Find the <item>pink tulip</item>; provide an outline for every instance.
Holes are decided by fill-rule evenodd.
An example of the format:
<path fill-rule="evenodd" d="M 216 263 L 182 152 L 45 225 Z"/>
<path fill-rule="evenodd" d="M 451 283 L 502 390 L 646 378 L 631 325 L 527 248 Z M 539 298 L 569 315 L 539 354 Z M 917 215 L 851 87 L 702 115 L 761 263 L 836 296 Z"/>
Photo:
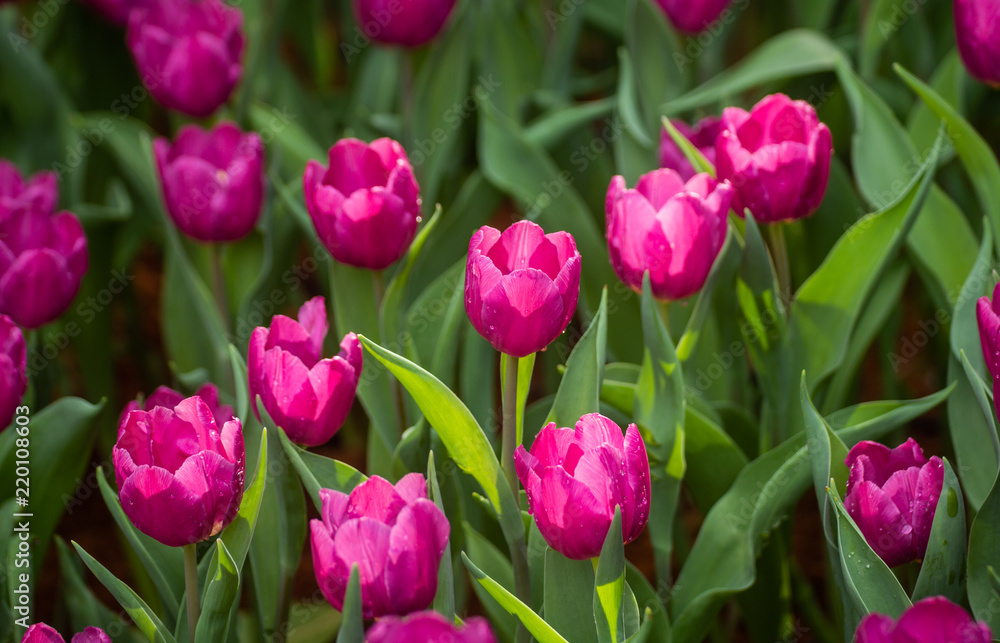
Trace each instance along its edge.
<path fill-rule="evenodd" d="M 462 627 L 457 626 L 436 612 L 426 611 L 413 614 L 405 618 L 390 616 L 380 618 L 366 634 L 365 643 L 496 643 L 496 639 L 491 630 L 488 621 L 481 617 L 472 617 L 467 619 Z"/>
<path fill-rule="evenodd" d="M 174 408 L 156 407 L 152 411 L 136 410 L 129 412 L 119 429 L 117 442 L 112 452 L 122 509 L 138 530 L 166 545 L 178 547 L 204 540 L 221 532 L 236 515 L 244 492 L 245 455 L 241 422 L 234 418 L 219 428 L 208 404 L 199 397 L 191 397 L 180 402 Z"/>
<path fill-rule="evenodd" d="M 436 37 L 443 27 L 456 4 L 456 0 L 353 0 L 354 13 L 360 30 L 367 36 L 378 42 L 413 47 L 423 45 Z"/>
<path fill-rule="evenodd" d="M 342 341 L 340 354 L 332 358 L 322 359 L 323 345 L 328 329 L 324 297 L 315 297 L 300 308 L 298 322 L 282 315 L 275 315 L 269 328 L 257 327 L 251 336 L 248 358 L 249 392 L 253 400 L 259 395 L 267 412 L 293 442 L 307 446 L 316 446 L 327 442 L 343 424 L 353 403 L 363 365 L 362 349 L 356 334 L 348 333 Z"/>
<path fill-rule="evenodd" d="M 21 402 L 27 386 L 26 363 L 26 346 L 24 338 L 20 330 L 9 317 L 0 314 L 0 431 L 4 430 L 12 421 L 17 407 Z"/>
<path fill-rule="evenodd" d="M 953 0 L 956 39 L 961 58 L 970 75 L 983 82 L 1000 88 L 1000 0 Z"/>
<path fill-rule="evenodd" d="M 405 254 L 415 235 L 420 216 L 419 188 L 405 150 L 394 140 L 382 138 L 367 144 L 349 137 L 340 141 L 329 149 L 329 168 L 311 160 L 306 167 L 303 186 L 306 205 L 320 239 L 336 261 L 357 267 L 381 270 L 391 265 Z"/>
<path fill-rule="evenodd" d="M 928 597 L 907 608 L 897 621 L 886 615 L 874 613 L 866 616 L 859 625 L 855 635 L 855 643 L 990 643 L 992 639 L 990 628 L 984 623 L 973 621 L 963 608 L 942 597 Z"/>
<path fill-rule="evenodd" d="M 146 397 L 144 403 L 134 400 L 127 403 L 119 419 L 119 428 L 124 427 L 124 420 L 130 412 L 138 410 L 152 411 L 157 407 L 174 408 L 185 399 L 184 395 L 166 386 L 160 386 L 153 393 Z M 195 392 L 195 396 L 201 398 L 208 406 L 218 426 L 223 426 L 227 422 L 235 417 L 232 406 L 219 404 L 218 388 L 213 384 L 207 383 Z"/>
<path fill-rule="evenodd" d="M 574 429 L 556 427 L 554 422 L 544 427 L 535 439 L 529 453 L 519 444 L 514 455 L 517 475 L 527 494 L 529 510 L 547 544 L 569 558 L 579 560 L 598 557 L 614 517 L 616 506 L 621 508 L 623 542 L 629 543 L 638 537 L 649 518 L 651 486 L 649 465 L 644 443 L 635 424 L 629 425 L 623 438 L 621 429 L 611 420 L 597 413 L 582 416 Z"/>
<path fill-rule="evenodd" d="M 248 234 L 257 222 L 263 205 L 264 187 L 263 146 L 257 133 L 244 133 L 233 123 L 225 122 L 217 125 L 211 130 L 204 130 L 194 125 L 183 126 L 172 145 L 166 138 L 155 139 L 153 146 L 161 186 L 167 211 L 181 231 L 197 240 L 208 242 L 236 241 Z"/>
<path fill-rule="evenodd" d="M 763 98 L 749 113 L 737 107 L 725 108 L 721 122 L 722 129 L 716 141 L 716 167 L 719 180 L 729 180 L 735 189 L 734 206 L 740 217 L 748 207 L 758 222 L 773 222 L 797 219 L 811 215 L 819 206 L 826 191 L 833 148 L 830 130 L 819 121 L 814 108 L 806 101 L 794 101 L 780 93 Z"/>
<path fill-rule="evenodd" d="M 606 200 L 606 232 L 611 262 L 619 278 L 637 292 L 641 292 L 644 272 L 649 271 L 654 297 L 663 300 L 676 300 L 686 298 L 702 288 L 726 238 L 727 221 L 733 190 L 728 182 L 718 183 L 707 174 L 696 175 L 685 184 L 676 172 L 669 169 L 660 169 L 642 176 L 635 189 L 627 189 L 623 176 L 614 177 L 609 187 Z"/>
<path fill-rule="evenodd" d="M 994 403 L 998 404 L 1000 391 L 1000 283 L 994 288 L 992 300 L 988 297 L 981 297 L 977 303 L 977 318 L 984 360 L 993 379 Z"/>
<path fill-rule="evenodd" d="M 890 567 L 921 559 L 926 549 L 938 501 L 942 490 L 944 470 L 942 460 L 936 456 L 927 459 L 916 442 L 911 438 L 893 450 L 877 442 L 861 441 L 851 449 L 845 461 L 850 470 L 844 506 L 873 550 Z"/>
<path fill-rule="evenodd" d="M 719 132 L 721 121 L 719 117 L 710 116 L 701 120 L 692 127 L 677 119 L 671 119 L 672 125 L 700 151 L 714 167 L 715 161 L 715 142 Z M 661 137 L 659 150 L 661 167 L 676 171 L 685 182 L 691 179 L 696 173 L 693 167 L 681 150 L 664 127 L 661 131 Z"/>
<path fill-rule="evenodd" d="M 20 643 L 65 643 L 64 638 L 53 628 L 43 623 L 36 623 L 29 627 Z M 87 627 L 81 632 L 73 636 L 71 643 L 112 643 L 110 638 L 102 629 L 95 627 Z"/>
<path fill-rule="evenodd" d="M 427 608 L 432 603 L 437 587 L 438 570 L 450 533 L 449 523 L 442 511 L 428 498 L 426 481 L 421 474 L 411 472 L 394 485 L 375 475 L 348 494 L 328 489 L 321 490 L 322 519 L 310 522 L 313 563 L 318 585 L 331 605 L 341 611 L 352 566 L 358 565 L 364 617 L 368 619 L 389 615 L 402 615 Z"/>
<path fill-rule="evenodd" d="M 724 10 L 728 7 L 732 0 L 656 0 L 676 28 L 691 35 L 705 29 L 718 19 Z"/>
<path fill-rule="evenodd" d="M 474 234 L 469 244 L 465 288 L 465 307 L 473 326 L 497 350 L 515 357 L 522 357 L 543 350 L 562 333 L 575 313 L 579 292 L 581 258 L 572 236 L 564 231 L 546 235 L 539 225 L 523 219 L 502 232 L 485 225 Z"/>

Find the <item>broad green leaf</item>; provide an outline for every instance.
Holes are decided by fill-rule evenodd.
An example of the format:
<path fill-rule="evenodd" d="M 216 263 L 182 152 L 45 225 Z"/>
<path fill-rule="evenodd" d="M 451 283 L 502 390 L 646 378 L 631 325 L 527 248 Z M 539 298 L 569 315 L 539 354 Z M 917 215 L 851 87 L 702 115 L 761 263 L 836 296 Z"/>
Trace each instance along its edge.
<path fill-rule="evenodd" d="M 659 106 L 677 95 L 687 87 L 692 70 L 684 68 L 690 66 L 685 57 L 676 55 L 682 48 L 680 39 L 668 23 L 664 11 L 651 0 L 627 0 L 625 38 L 641 106 L 643 120 L 634 126 L 641 127 L 642 135 L 655 145 L 658 143 L 661 112 Z"/>
<path fill-rule="evenodd" d="M 687 488 L 699 509 L 705 513 L 729 490 L 748 460 L 744 452 L 724 430 L 710 418 L 691 406 L 687 406 L 685 412 L 684 435 L 684 451 L 686 463 L 685 480 Z"/>
<path fill-rule="evenodd" d="M 209 571 L 201 602 L 201 613 L 199 617 L 195 635 L 195 643 L 214 643 L 220 641 L 225 641 L 231 626 L 230 617 L 235 602 L 239 600 L 240 570 L 227 549 L 223 540 L 219 539 L 215 543 L 209 567 Z"/>
<path fill-rule="evenodd" d="M 637 603 L 637 607 L 643 615 L 645 621 L 641 629 L 651 636 L 650 641 L 664 641 L 669 640 L 670 632 L 670 626 L 664 605 L 670 598 L 670 588 L 667 580 L 660 581 L 655 590 L 650 584 L 643 573 L 632 563 L 626 559 L 626 584 L 632 591 Z"/>
<path fill-rule="evenodd" d="M 524 130 L 526 136 L 530 141 L 548 149 L 562 141 L 574 132 L 590 125 L 599 118 L 605 117 L 613 111 L 616 101 L 614 97 L 610 97 L 578 104 L 574 104 L 551 110 L 540 116 Z"/>
<path fill-rule="evenodd" d="M 85 581 L 82 562 L 72 549 L 57 535 L 54 539 L 58 553 L 60 577 L 63 584 L 63 593 L 69 618 L 70 631 L 79 632 L 90 626 L 98 626 L 111 636 L 114 643 L 137 643 L 141 640 L 136 631 L 130 628 L 131 624 L 122 612 L 116 613 L 101 603 Z"/>
<path fill-rule="evenodd" d="M 575 643 L 597 643 L 598 639 L 593 610 L 593 604 L 595 581 L 595 570 L 591 560 L 571 560 L 549 547 L 545 547 L 544 560 L 544 593 L 543 612 L 546 622 L 559 632 L 564 638 Z"/>
<path fill-rule="evenodd" d="M 965 593 L 966 518 L 964 501 L 959 481 L 948 460 L 942 457 L 944 469 L 943 487 L 937 504 L 927 547 L 911 599 L 915 602 L 931 596 L 944 596 L 955 603 L 960 604 Z"/>
<path fill-rule="evenodd" d="M 573 427 L 583 415 L 598 411 L 603 374 L 607 333 L 607 288 L 602 293 L 600 307 L 587 330 L 576 344 L 566 363 L 566 370 L 560 383 L 551 409 L 545 423 L 554 422 L 560 427 Z"/>
<path fill-rule="evenodd" d="M 364 624 L 362 608 L 362 600 L 358 564 L 353 564 L 345 594 L 343 609 L 343 619 L 337 636 L 336 643 L 364 643 Z"/>
<path fill-rule="evenodd" d="M 452 567 L 452 543 L 454 538 L 450 537 L 445 546 L 438 574 L 438 586 L 433 605 L 434 610 L 442 614 L 447 618 L 453 620 L 455 616 L 455 597 L 454 584 L 455 578 Z M 431 499 L 444 515 L 445 511 L 435 463 L 433 450 L 428 454 L 428 469 L 427 478 Z"/>
<path fill-rule="evenodd" d="M 982 414 L 986 418 L 989 429 L 989 436 L 994 447 L 994 456 L 1000 460 L 1000 443 L 997 436 L 997 414 L 986 383 L 974 370 L 964 350 L 960 352 L 960 360 L 969 383 L 972 385 L 973 392 Z"/>
<path fill-rule="evenodd" d="M 595 572 L 595 584 L 593 598 L 594 615 L 596 619 L 598 640 L 602 643 L 618 643 L 626 638 L 624 615 L 622 601 L 625 583 L 625 560 L 624 547 L 622 539 L 621 507 L 615 506 L 615 515 L 607 534 Z"/>
<path fill-rule="evenodd" d="M 1000 482 L 997 482 L 978 511 L 970 529 L 968 553 L 968 595 L 973 614 L 977 619 L 986 622 L 993 631 L 1000 631 L 1000 614 L 995 608 L 1000 596 L 995 584 L 996 574 L 992 570 L 1000 556 Z"/>
<path fill-rule="evenodd" d="M 319 489 L 331 489 L 347 493 L 367 479 L 365 475 L 345 463 L 312 453 L 293 444 L 280 429 L 278 435 L 288 460 L 296 470 L 302 483 L 317 509 L 321 508 L 322 504 L 319 495 Z"/>
<path fill-rule="evenodd" d="M 803 373 L 800 386 L 801 409 L 804 417 L 807 447 L 812 468 L 812 475 L 818 502 L 821 509 L 821 520 L 829 543 L 835 543 L 836 526 L 830 520 L 827 488 L 833 480 L 836 484 L 838 490 L 844 488 L 847 482 L 848 472 L 845 460 L 849 450 L 815 407 L 810 397 L 805 373 Z"/>
<path fill-rule="evenodd" d="M 500 585 L 509 590 L 514 587 L 513 569 L 510 561 L 491 541 L 474 529 L 465 521 L 463 525 L 464 545 L 462 555 L 467 555 L 478 561 L 480 569 Z M 516 616 L 511 613 L 483 586 L 477 583 L 472 583 L 473 590 L 480 600 L 496 631 L 501 640 L 514 641 L 518 623 Z"/>

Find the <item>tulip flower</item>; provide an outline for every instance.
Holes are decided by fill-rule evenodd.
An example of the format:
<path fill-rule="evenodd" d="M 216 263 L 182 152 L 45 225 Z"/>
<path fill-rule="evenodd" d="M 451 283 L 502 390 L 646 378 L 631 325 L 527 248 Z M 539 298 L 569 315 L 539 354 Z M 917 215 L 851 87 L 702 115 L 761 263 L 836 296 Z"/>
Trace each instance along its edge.
<path fill-rule="evenodd" d="M 367 144 L 349 137 L 340 141 L 329 149 L 329 168 L 312 160 L 306 166 L 303 186 L 306 205 L 321 241 L 336 261 L 357 267 L 378 270 L 386 268 L 403 256 L 414 238 L 420 217 L 419 187 L 407 156 L 401 145 L 392 139 L 382 138 Z"/>
<path fill-rule="evenodd" d="M 644 443 L 635 424 L 630 424 L 625 433 L 611 420 L 597 413 L 582 416 L 574 429 L 556 427 L 554 421 L 545 426 L 535 439 L 529 452 L 519 445 L 514 456 L 518 477 L 527 494 L 529 510 L 547 544 L 568 558 L 582 560 L 599 555 L 614 517 L 616 506 L 621 508 L 623 543 L 629 543 L 638 537 L 649 518 L 651 485 L 649 464 Z"/>
<path fill-rule="evenodd" d="M 173 410 L 186 396 L 166 386 L 160 386 L 140 404 L 137 400 L 130 401 L 125 407 L 119 419 L 119 424 L 121 428 L 128 413 L 137 410 L 151 411 L 157 407 L 165 407 Z M 230 405 L 220 405 L 219 400 L 218 388 L 213 384 L 207 383 L 195 392 L 195 396 L 201 398 L 208 406 L 218 426 L 223 426 L 227 422 L 235 417 L 233 409 Z"/>
<path fill-rule="evenodd" d="M 956 39 L 961 58 L 970 75 L 983 82 L 1000 88 L 1000 4 L 995 0 L 954 0 L 954 15 Z"/>
<path fill-rule="evenodd" d="M 209 116 L 228 99 L 243 72 L 241 62 L 244 46 L 241 11 L 219 0 L 151 0 L 148 7 L 139 6 L 129 14 L 126 39 L 144 84 L 151 94 L 166 107 L 200 118 Z"/>
<path fill-rule="evenodd" d="M 431 606 L 437 587 L 438 569 L 449 538 L 450 526 L 443 512 L 428 498 L 425 478 L 419 473 L 405 475 L 395 486 L 382 478 L 373 476 L 348 494 L 328 489 L 320 490 L 322 520 L 313 519 L 310 524 L 312 556 L 317 582 L 326 599 L 336 609 L 341 610 L 352 567 L 358 565 L 364 618 L 369 619 L 389 615 L 402 615 Z"/>
<path fill-rule="evenodd" d="M 710 163 L 715 164 L 715 142 L 720 130 L 720 118 L 713 116 L 702 119 L 692 127 L 682 121 L 675 119 L 670 120 L 674 127 L 692 143 L 706 158 Z M 677 172 L 683 180 L 687 181 L 697 173 L 665 128 L 662 128 L 659 152 L 661 167 L 671 169 Z"/>
<path fill-rule="evenodd" d="M 204 130 L 194 125 L 183 126 L 172 145 L 166 138 L 155 139 L 153 147 L 166 209 L 180 230 L 195 239 L 206 242 L 236 241 L 250 232 L 258 220 L 262 208 L 264 189 L 263 146 L 257 133 L 243 133 L 235 124 L 224 121 L 211 130 Z"/>
<path fill-rule="evenodd" d="M 151 5 L 151 0 L 83 0 L 84 3 L 90 6 L 101 14 L 109 21 L 119 25 L 127 25 L 129 15 L 132 9 L 138 7 L 145 7 Z"/>
<path fill-rule="evenodd" d="M 208 404 L 197 396 L 185 399 L 172 408 L 156 407 L 151 411 L 135 410 L 128 413 L 119 429 L 117 442 L 113 450 L 113 460 L 122 508 L 137 530 L 166 545 L 178 547 L 196 543 L 220 533 L 236 515 L 244 492 L 245 459 L 244 440 L 240 421 L 234 417 L 219 428 Z"/>
<path fill-rule="evenodd" d="M 748 207 L 758 222 L 773 222 L 797 219 L 811 215 L 819 206 L 826 191 L 833 149 L 830 130 L 819 121 L 814 108 L 806 101 L 794 101 L 781 93 L 763 98 L 750 112 L 734 107 L 724 109 L 721 121 L 721 131 L 716 142 L 716 169 L 719 180 L 729 180 L 735 188 L 734 207 L 740 216 Z"/>
<path fill-rule="evenodd" d="M 926 549 L 938 501 L 942 490 L 944 470 L 942 460 L 936 456 L 928 460 L 917 443 L 911 438 L 893 450 L 877 442 L 861 441 L 851 449 L 845 461 L 850 470 L 844 505 L 873 550 L 890 567 L 921 559 Z"/>
<path fill-rule="evenodd" d="M 702 31 L 719 18 L 723 11 L 728 7 L 732 0 L 656 0 L 676 28 L 688 34 L 692 34 Z"/>
<path fill-rule="evenodd" d="M 994 397 L 995 403 L 1000 400 L 997 396 L 1000 391 L 1000 283 L 994 288 L 992 300 L 988 297 L 981 297 L 977 303 L 977 318 L 982 350 L 985 362 L 994 382 Z"/>
<path fill-rule="evenodd" d="M 669 169 L 660 169 L 642 176 L 635 189 L 626 189 L 625 179 L 618 175 L 611 180 L 606 199 L 606 232 L 611 262 L 619 278 L 637 292 L 641 292 L 644 273 L 649 270 L 653 295 L 660 300 L 676 300 L 686 298 L 702 288 L 726 238 L 727 219 L 734 190 L 728 182 L 719 183 L 706 174 L 696 175 L 685 183 L 677 172 Z"/>
<path fill-rule="evenodd" d="M 35 623 L 27 629 L 20 643 L 65 643 L 65 639 L 53 628 L 43 623 Z M 102 629 L 95 627 L 87 627 L 81 632 L 73 636 L 70 643 L 112 643 L 110 638 Z"/>
<path fill-rule="evenodd" d="M 328 329 L 324 297 L 316 297 L 301 306 L 297 321 L 282 315 L 275 315 L 269 328 L 257 327 L 251 336 L 248 357 L 249 392 L 253 400 L 259 395 L 268 414 L 286 433 L 293 442 L 307 446 L 316 446 L 327 442 L 343 424 L 353 403 L 363 365 L 362 349 L 356 334 L 348 333 L 342 341 L 340 354 L 332 358 L 322 359 L 322 348 Z"/>
<path fill-rule="evenodd" d="M 546 235 L 539 225 L 523 219 L 502 232 L 484 225 L 470 240 L 465 283 L 465 307 L 473 326 L 497 350 L 513 357 L 522 357 L 543 350 L 562 333 L 575 313 L 579 292 L 581 258 L 571 234 L 561 231 Z"/>
<path fill-rule="evenodd" d="M 441 30 L 456 4 L 456 0 L 353 0 L 354 13 L 360 30 L 367 36 L 378 42 L 413 47 L 420 46 L 435 38 Z"/>
<path fill-rule="evenodd" d="M 10 425 L 16 410 L 22 399 L 27 386 L 26 363 L 26 343 L 20 330 L 9 317 L 0 314 L 0 431 Z"/>
<path fill-rule="evenodd" d="M 855 634 L 855 643 L 990 643 L 992 639 L 990 628 L 984 623 L 974 621 L 963 608 L 951 602 L 946 598 L 938 596 L 926 598 L 906 609 L 897 621 L 887 615 L 875 613 L 869 614 L 862 620 Z"/>
<path fill-rule="evenodd" d="M 8 163 L 0 162 L 0 314 L 6 314 L 22 327 L 33 329 L 52 321 L 67 309 L 76 295 L 88 265 L 87 243 L 80 221 L 68 211 L 52 214 L 58 197 L 55 175 L 49 172 L 40 173 L 25 184 L 16 169 Z"/>
<path fill-rule="evenodd" d="M 413 614 L 403 619 L 393 616 L 381 617 L 368 631 L 364 640 L 368 643 L 496 643 L 496 639 L 491 630 L 488 621 L 481 617 L 472 617 L 466 620 L 463 626 L 459 627 L 438 613 L 430 610 Z"/>

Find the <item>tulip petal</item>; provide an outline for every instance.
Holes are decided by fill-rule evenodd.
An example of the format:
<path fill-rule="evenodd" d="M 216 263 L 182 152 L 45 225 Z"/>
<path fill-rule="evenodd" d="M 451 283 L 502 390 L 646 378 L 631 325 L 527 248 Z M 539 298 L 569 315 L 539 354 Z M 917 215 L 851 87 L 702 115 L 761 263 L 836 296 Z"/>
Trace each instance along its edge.
<path fill-rule="evenodd" d="M 7 314 L 21 326 L 31 329 L 37 328 L 55 319 L 66 310 L 78 292 L 80 281 L 67 264 L 66 259 L 50 249 L 24 251 L 0 277 L 0 313 Z"/>
<path fill-rule="evenodd" d="M 675 195 L 684 190 L 685 182 L 677 172 L 669 169 L 659 169 L 641 176 L 636 186 L 635 190 L 647 200 L 654 210 L 659 210 Z"/>
<path fill-rule="evenodd" d="M 892 618 L 886 615 L 873 613 L 864 617 L 855 634 L 855 643 L 893 643 L 894 639 L 892 635 L 895 625 L 895 623 Z"/>
<path fill-rule="evenodd" d="M 87 627 L 81 632 L 77 634 L 72 638 L 71 643 L 112 643 L 110 637 L 102 630 L 96 627 Z"/>
<path fill-rule="evenodd" d="M 418 499 L 401 510 L 391 534 L 386 569 L 386 583 L 392 603 L 393 613 L 403 614 L 429 607 L 433 600 L 437 588 L 438 568 L 451 530 L 446 518 L 433 502 L 425 499 Z"/>
<path fill-rule="evenodd" d="M 20 643 L 65 643 L 64 639 L 55 629 L 48 625 L 43 623 L 36 623 L 28 627 Z"/>
<path fill-rule="evenodd" d="M 542 472 L 532 503 L 533 515 L 540 531 L 549 545 L 570 559 L 581 560 L 595 557 L 599 554 L 612 520 L 605 507 L 598 505 L 595 496 L 588 487 L 572 478 L 564 469 L 550 466 Z"/>
<path fill-rule="evenodd" d="M 856 485 L 845 497 L 845 507 L 875 553 L 879 555 L 888 566 L 892 567 L 911 561 L 913 534 L 912 528 L 905 520 L 898 508 L 880 488 L 871 482 L 865 481 Z"/>
<path fill-rule="evenodd" d="M 329 151 L 329 167 L 323 182 L 333 187 L 342 194 L 349 197 L 356 191 L 386 185 L 390 171 L 383 163 L 378 153 L 359 139 L 348 138 L 338 141 Z"/>
<path fill-rule="evenodd" d="M 896 640 L 909 640 L 921 642 L 962 643 L 988 643 L 991 639 L 988 628 L 984 625 L 974 623 L 963 608 L 942 597 L 931 597 L 917 603 L 902 614 L 895 628 Z"/>
<path fill-rule="evenodd" d="M 505 275 L 495 287 L 485 294 L 483 309 L 483 321 L 486 325 L 486 337 L 496 349 L 514 357 L 523 357 L 543 349 L 556 338 L 563 329 L 560 325 L 565 313 L 561 294 L 553 281 L 542 272 L 534 269 L 523 269 Z"/>
<path fill-rule="evenodd" d="M 314 572 L 317 583 L 326 600 L 337 610 L 342 610 L 347 584 L 350 577 L 343 577 L 334 572 L 340 564 L 334 551 L 334 542 L 330 531 L 321 521 L 313 519 L 310 523 L 310 542 Z"/>
<path fill-rule="evenodd" d="M 192 492 L 172 474 L 161 467 L 142 465 L 125 481 L 120 490 L 122 508 L 133 524 L 143 533 L 168 546 L 177 547 L 197 542 L 204 538 L 206 524 L 213 518 L 206 513 L 203 497 Z"/>
<path fill-rule="evenodd" d="M 333 549 L 335 553 L 335 562 L 331 574 L 342 580 L 345 588 L 353 565 L 358 564 L 364 616 L 367 619 L 393 613 L 391 598 L 386 584 L 385 567 L 389 560 L 391 527 L 367 516 L 343 523 L 333 537 Z"/>
<path fill-rule="evenodd" d="M 353 518 L 367 517 L 383 523 L 392 523 L 400 512 L 406 505 L 406 501 L 387 480 L 377 476 L 373 476 L 356 487 L 350 494 L 350 501 L 346 516 Z"/>

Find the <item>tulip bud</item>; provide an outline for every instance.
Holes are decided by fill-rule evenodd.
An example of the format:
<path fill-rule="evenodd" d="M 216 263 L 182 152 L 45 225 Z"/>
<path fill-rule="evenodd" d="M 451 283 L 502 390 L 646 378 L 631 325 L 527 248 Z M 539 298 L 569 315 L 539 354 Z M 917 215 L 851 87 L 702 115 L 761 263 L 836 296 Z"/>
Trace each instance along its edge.
<path fill-rule="evenodd" d="M 732 0 L 656 0 L 676 28 L 689 34 L 695 34 L 705 29 L 720 16 Z"/>
<path fill-rule="evenodd" d="M 149 6 L 153 0 L 82 0 L 84 4 L 87 4 L 104 16 L 107 20 L 118 25 L 126 25 L 130 13 L 133 8 Z"/>
<path fill-rule="evenodd" d="M 298 322 L 282 315 L 275 315 L 269 328 L 257 327 L 251 337 L 248 355 L 249 392 L 253 400 L 259 395 L 268 414 L 285 432 L 291 441 L 306 446 L 316 446 L 327 442 L 343 424 L 353 403 L 363 365 L 361 345 L 355 333 L 348 333 L 341 342 L 341 352 L 333 358 L 321 359 L 324 340 L 328 330 L 324 297 L 315 297 L 300 308 Z"/>
<path fill-rule="evenodd" d="M 671 121 L 675 128 L 697 148 L 714 167 L 715 161 L 715 142 L 720 130 L 720 118 L 711 116 L 703 119 L 692 127 L 680 120 L 672 119 Z M 696 174 L 695 170 L 664 127 L 661 131 L 661 138 L 659 151 L 661 167 L 676 171 L 685 182 Z"/>
<path fill-rule="evenodd" d="M 996 0 L 954 0 L 954 14 L 956 38 L 961 58 L 970 75 L 983 82 L 1000 88 L 1000 6 Z"/>
<path fill-rule="evenodd" d="M 166 386 L 160 386 L 145 399 L 144 403 L 134 400 L 127 403 L 119 419 L 119 428 L 123 427 L 125 419 L 130 412 L 138 410 L 151 411 L 157 407 L 174 408 L 185 399 L 184 395 Z M 206 383 L 195 392 L 195 396 L 201 398 L 208 406 L 218 426 L 223 426 L 227 422 L 235 417 L 232 406 L 220 404 L 218 390 L 214 384 Z"/>
<path fill-rule="evenodd" d="M 65 643 L 64 639 L 55 629 L 44 623 L 35 623 L 29 627 L 20 643 Z M 112 643 L 110 638 L 102 629 L 95 627 L 87 627 L 81 632 L 73 636 L 71 643 Z"/>
<path fill-rule="evenodd" d="M 953 603 L 943 596 L 924 598 L 905 610 L 898 621 L 884 614 L 872 613 L 864 617 L 857 630 L 854 639 L 855 643 L 990 643 L 992 639 L 990 628 L 984 623 L 974 621 L 963 608 Z"/>
<path fill-rule="evenodd" d="M 69 212 L 52 213 L 58 197 L 55 175 L 50 172 L 38 173 L 26 185 L 17 170 L 7 162 L 0 161 L 0 314 L 6 314 L 22 327 L 33 329 L 52 321 L 68 308 L 78 291 L 88 264 L 86 237 L 78 219 Z"/>
<path fill-rule="evenodd" d="M 321 242 L 337 261 L 357 267 L 382 271 L 404 255 L 415 235 L 420 216 L 419 188 L 406 153 L 400 144 L 388 138 L 378 139 L 369 144 L 350 138 L 339 141 L 329 151 L 329 168 L 315 161 L 308 162 L 304 175 L 304 192 L 305 202 Z"/>
<path fill-rule="evenodd" d="M 202 541 L 219 533 L 230 523 L 238 511 L 244 490 L 245 454 L 241 422 L 235 417 L 219 428 L 209 406 L 197 396 L 182 401 L 174 407 L 156 407 L 151 411 L 135 410 L 128 413 L 119 429 L 117 442 L 113 450 L 113 459 L 121 504 L 124 512 L 139 531 L 166 545 L 178 547 Z"/>
<path fill-rule="evenodd" d="M 433 601 L 437 586 L 438 569 L 450 534 L 450 526 L 443 512 L 428 498 L 425 478 L 419 473 L 405 475 L 395 486 L 382 478 L 374 476 L 355 488 L 349 495 L 329 489 L 320 490 L 322 519 L 310 522 L 312 556 L 317 583 L 329 603 L 341 611 L 352 567 L 358 565 L 364 618 L 369 619 L 389 615 L 402 615 L 428 608 Z"/>
<path fill-rule="evenodd" d="M 153 147 L 166 209 L 180 230 L 195 239 L 207 242 L 236 241 L 250 232 L 258 220 L 262 208 L 264 188 L 263 149 L 260 137 L 255 133 L 242 133 L 235 124 L 225 122 L 208 131 L 192 125 L 182 127 L 173 144 L 164 138 L 155 139 Z"/>
<path fill-rule="evenodd" d="M 917 443 L 911 438 L 894 450 L 872 441 L 861 441 L 851 449 L 845 461 L 850 470 L 844 505 L 873 550 L 890 567 L 921 559 L 926 549 L 938 501 L 942 490 L 944 470 L 942 460 L 936 456 L 928 460 Z"/>
<path fill-rule="evenodd" d="M 488 621 L 481 617 L 471 617 L 465 620 L 464 625 L 459 627 L 438 613 L 430 610 L 413 614 L 405 618 L 390 616 L 379 618 L 366 634 L 365 641 L 371 643 L 496 643 L 496 639 L 491 630 Z"/>
<path fill-rule="evenodd" d="M 435 38 L 441 30 L 456 4 L 456 0 L 353 0 L 354 13 L 360 29 L 369 37 L 378 42 L 413 47 L 420 46 Z"/>
<path fill-rule="evenodd" d="M 614 517 L 616 506 L 621 508 L 623 542 L 629 543 L 638 537 L 649 518 L 651 486 L 649 465 L 644 443 L 635 424 L 630 424 L 623 437 L 621 429 L 611 420 L 597 413 L 582 416 L 574 429 L 556 427 L 554 421 L 545 426 L 535 439 L 529 452 L 519 445 L 514 454 L 517 475 L 527 494 L 529 510 L 548 545 L 568 558 L 582 560 L 599 555 Z"/>
<path fill-rule="evenodd" d="M 750 112 L 734 107 L 724 109 L 721 121 L 722 129 L 716 141 L 716 168 L 719 181 L 728 179 L 735 189 L 734 208 L 741 217 L 748 207 L 758 222 L 773 222 L 797 219 L 811 215 L 819 206 L 826 191 L 833 148 L 831 134 L 825 124 L 819 122 L 815 109 L 806 101 L 794 101 L 781 93 L 763 98 Z"/>
<path fill-rule="evenodd" d="M 227 100 L 241 76 L 244 41 L 241 11 L 218 0 L 151 0 L 149 7 L 137 7 L 129 14 L 126 38 L 143 82 L 152 95 L 166 107 L 199 118 L 207 117 Z"/>
<path fill-rule="evenodd" d="M 983 355 L 988 370 L 993 378 L 994 396 L 994 404 L 1000 403 L 1000 398 L 996 397 L 1000 390 L 1000 283 L 994 288 L 992 300 L 988 297 L 981 297 L 977 303 L 977 319 Z"/>
<path fill-rule="evenodd" d="M 686 298 L 701 289 L 725 241 L 729 209 L 734 191 L 728 182 L 718 183 L 707 174 L 696 175 L 685 184 L 677 173 L 669 169 L 660 169 L 642 176 L 635 189 L 626 189 L 624 178 L 618 175 L 611 180 L 606 200 L 606 232 L 611 262 L 619 278 L 637 292 L 641 292 L 644 273 L 649 270 L 653 295 L 660 300 L 676 300 Z"/>
<path fill-rule="evenodd" d="M 546 235 L 539 225 L 523 219 L 502 232 L 485 225 L 470 240 L 465 283 L 465 307 L 473 326 L 496 350 L 515 357 L 522 357 L 543 350 L 562 333 L 575 313 L 579 292 L 581 258 L 571 234 L 562 231 Z"/>
<path fill-rule="evenodd" d="M 26 343 L 20 330 L 9 317 L 0 314 L 0 431 L 4 430 L 12 421 L 17 407 L 21 402 L 27 386 L 26 363 Z"/>

